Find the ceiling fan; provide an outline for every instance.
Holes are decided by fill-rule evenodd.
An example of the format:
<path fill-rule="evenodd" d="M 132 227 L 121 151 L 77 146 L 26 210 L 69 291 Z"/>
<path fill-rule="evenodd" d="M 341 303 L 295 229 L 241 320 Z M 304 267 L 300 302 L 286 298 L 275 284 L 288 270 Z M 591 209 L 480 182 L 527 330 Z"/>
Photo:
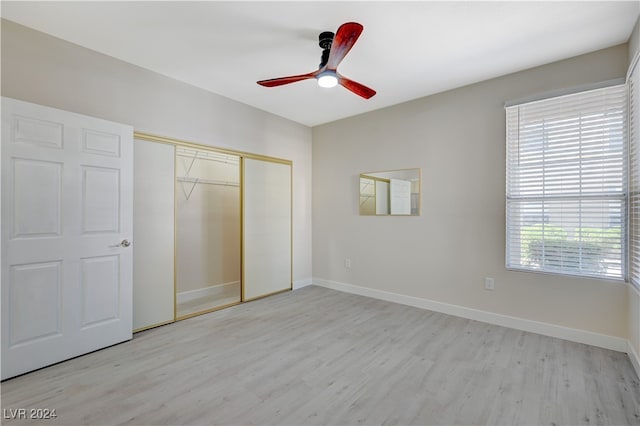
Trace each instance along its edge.
<path fill-rule="evenodd" d="M 308 79 L 317 79 L 318 83 L 321 87 L 333 87 L 339 84 L 354 93 L 366 99 L 370 98 L 376 94 L 374 90 L 350 79 L 343 76 L 336 71 L 338 66 L 353 46 L 363 30 L 363 25 L 353 22 L 349 22 L 340 26 L 335 34 L 332 32 L 322 32 L 319 36 L 319 45 L 323 50 L 319 69 L 310 73 L 298 75 L 258 81 L 257 84 L 267 87 L 273 87 L 296 82 Z"/>

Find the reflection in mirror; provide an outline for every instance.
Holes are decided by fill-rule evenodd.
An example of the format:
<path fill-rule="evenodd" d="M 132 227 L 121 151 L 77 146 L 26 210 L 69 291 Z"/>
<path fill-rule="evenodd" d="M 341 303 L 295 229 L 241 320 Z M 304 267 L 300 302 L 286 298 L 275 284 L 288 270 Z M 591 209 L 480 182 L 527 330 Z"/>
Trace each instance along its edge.
<path fill-rule="evenodd" d="M 359 215 L 410 215 L 415 216 L 420 215 L 420 203 L 421 169 L 405 169 L 380 172 L 374 172 L 364 173 L 360 175 Z"/>

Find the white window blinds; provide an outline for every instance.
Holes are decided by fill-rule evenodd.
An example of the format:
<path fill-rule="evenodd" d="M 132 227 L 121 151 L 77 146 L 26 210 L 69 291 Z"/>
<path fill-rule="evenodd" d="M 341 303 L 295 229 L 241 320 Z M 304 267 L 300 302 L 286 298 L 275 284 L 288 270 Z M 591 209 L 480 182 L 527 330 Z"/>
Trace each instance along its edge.
<path fill-rule="evenodd" d="M 626 85 L 620 85 L 507 107 L 507 115 L 506 268 L 585 276 L 623 279 L 625 274 L 626 208 Z"/>
<path fill-rule="evenodd" d="M 629 75 L 627 84 L 628 88 L 629 146 L 630 177 L 629 182 L 629 250 L 630 254 L 629 259 L 629 279 L 632 284 L 640 289 L 640 65 L 636 62 Z"/>

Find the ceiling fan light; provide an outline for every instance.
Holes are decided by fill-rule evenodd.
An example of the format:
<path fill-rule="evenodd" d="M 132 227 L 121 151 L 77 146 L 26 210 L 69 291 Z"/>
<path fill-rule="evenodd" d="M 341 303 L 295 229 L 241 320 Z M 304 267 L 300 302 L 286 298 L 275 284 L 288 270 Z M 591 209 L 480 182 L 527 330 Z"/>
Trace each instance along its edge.
<path fill-rule="evenodd" d="M 318 84 L 320 87 L 327 88 L 335 87 L 338 83 L 338 81 L 337 77 L 335 73 L 329 72 L 325 72 L 318 76 L 317 81 L 318 79 Z"/>

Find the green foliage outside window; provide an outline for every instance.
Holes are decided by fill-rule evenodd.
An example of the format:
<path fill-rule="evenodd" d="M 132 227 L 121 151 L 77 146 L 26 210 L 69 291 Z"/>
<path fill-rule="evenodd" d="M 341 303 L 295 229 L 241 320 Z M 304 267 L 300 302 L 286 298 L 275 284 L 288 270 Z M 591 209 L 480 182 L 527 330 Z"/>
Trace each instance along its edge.
<path fill-rule="evenodd" d="M 589 227 L 579 228 L 574 231 L 571 239 L 568 232 L 559 226 L 538 224 L 522 228 L 521 233 L 522 254 L 524 262 L 530 266 L 551 269 L 574 270 L 584 272 L 599 273 L 605 270 L 607 266 L 607 258 L 609 254 L 619 253 L 621 249 L 621 228 L 617 227 L 607 228 L 599 228 Z"/>

